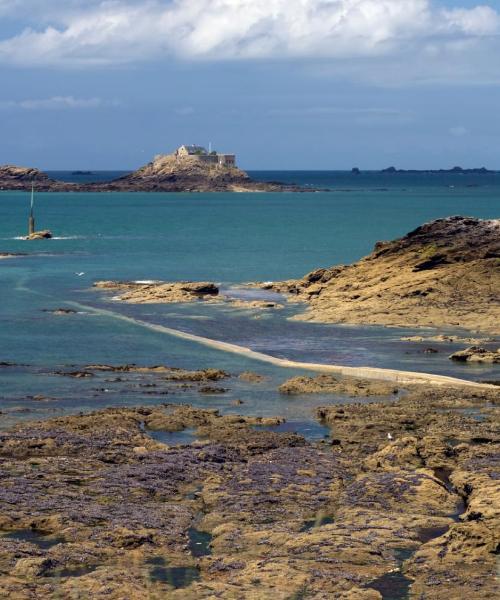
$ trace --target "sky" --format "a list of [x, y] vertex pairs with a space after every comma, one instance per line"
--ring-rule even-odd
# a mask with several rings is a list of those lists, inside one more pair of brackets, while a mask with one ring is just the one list
[[399, 168], [500, 167], [500, 0], [0, 0], [0, 162], [48, 169], [133, 169], [185, 143], [212, 146], [219, 151], [236, 153], [239, 165], [246, 169], [377, 169], [393, 165]]

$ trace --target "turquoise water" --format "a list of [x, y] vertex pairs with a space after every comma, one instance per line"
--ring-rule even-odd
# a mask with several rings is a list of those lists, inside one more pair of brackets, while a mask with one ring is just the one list
[[[6, 421], [34, 416], [22, 411], [27, 408], [42, 416], [115, 404], [140, 404], [166, 401], [164, 397], [145, 396], [135, 390], [113, 385], [105, 393], [96, 383], [48, 374], [57, 367], [101, 362], [111, 363], [167, 364], [184, 368], [221, 367], [235, 373], [250, 369], [267, 374], [269, 379], [261, 385], [238, 383], [223, 397], [200, 398], [186, 394], [178, 400], [213, 406], [225, 411], [283, 415], [301, 422], [314, 407], [332, 398], [282, 399], [275, 388], [294, 373], [208, 348], [81, 308], [79, 315], [57, 316], [45, 311], [77, 302], [84, 307], [100, 308], [207, 337], [239, 344], [267, 353], [296, 360], [391, 367], [448, 374], [473, 379], [497, 378], [497, 368], [454, 365], [446, 356], [461, 345], [448, 345], [437, 354], [422, 353], [429, 344], [404, 344], [398, 338], [417, 332], [413, 330], [309, 324], [286, 320], [300, 308], [292, 307], [266, 314], [201, 304], [132, 306], [113, 303], [90, 289], [93, 281], [104, 279], [212, 280], [230, 288], [245, 281], [295, 278], [317, 267], [351, 262], [370, 252], [376, 240], [396, 238], [430, 219], [457, 214], [489, 218], [499, 217], [500, 176], [432, 176], [432, 186], [415, 176], [396, 176], [388, 192], [387, 182], [373, 175], [363, 188], [357, 176], [328, 174], [331, 181], [339, 181], [338, 191], [296, 194], [147, 194], [139, 193], [65, 194], [39, 193], [36, 200], [37, 228], [50, 228], [56, 237], [51, 241], [27, 242], [16, 238], [25, 233], [28, 196], [22, 192], [0, 192], [0, 252], [24, 252], [28, 256], [0, 261], [0, 360], [29, 366], [0, 367], [0, 408]], [[279, 174], [271, 178], [324, 185], [326, 175], [293, 173]], [[25, 396], [40, 394], [55, 398], [51, 402], [34, 403]], [[234, 410], [231, 402], [240, 397], [246, 402]]]

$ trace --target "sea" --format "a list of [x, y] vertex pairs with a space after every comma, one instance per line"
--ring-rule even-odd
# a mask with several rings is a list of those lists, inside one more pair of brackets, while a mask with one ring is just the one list
[[[214, 304], [127, 305], [91, 288], [96, 280], [123, 280], [214, 281], [230, 294], [258, 299], [271, 297], [240, 287], [247, 282], [280, 280], [302, 276], [315, 268], [350, 263], [369, 253], [377, 241], [395, 239], [429, 220], [458, 214], [489, 219], [500, 217], [500, 174], [409, 173], [280, 171], [250, 172], [253, 179], [294, 183], [312, 190], [300, 193], [37, 193], [35, 204], [37, 229], [51, 229], [54, 239], [28, 242], [21, 238], [26, 232], [29, 195], [24, 192], [0, 191], [0, 252], [26, 253], [19, 257], [0, 261], [0, 429], [18, 421], [110, 407], [165, 403], [166, 396], [107, 379], [65, 377], [55, 373], [97, 364], [166, 365], [188, 369], [221, 368], [233, 374], [251, 370], [267, 376], [259, 385], [236, 379], [227, 385], [229, 391], [204, 397], [189, 389], [167, 400], [246, 414], [284, 416], [299, 431], [315, 436], [315, 408], [320, 405], [354, 401], [343, 396], [283, 397], [277, 390], [282, 381], [305, 371], [272, 365], [171, 335], [166, 328], [242, 346], [273, 356], [299, 361], [391, 368], [449, 375], [476, 381], [499, 379], [499, 366], [457, 364], [448, 358], [453, 351], [466, 347], [461, 343], [402, 342], [401, 337], [442, 333], [470, 335], [463, 331], [306, 323], [289, 319], [305, 308], [291, 303], [281, 310], [259, 311]], [[125, 173], [116, 171], [82, 173], [55, 171], [48, 175], [67, 181], [107, 181]], [[76, 313], [60, 316], [51, 311], [62, 307]], [[431, 345], [438, 353], [425, 352]], [[235, 400], [244, 401], [236, 409]]]

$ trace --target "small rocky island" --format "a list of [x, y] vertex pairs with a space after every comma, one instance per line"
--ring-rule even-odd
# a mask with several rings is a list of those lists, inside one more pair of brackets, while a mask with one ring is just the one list
[[26, 168], [9, 165], [0, 166], [0, 190], [29, 190], [34, 182], [38, 191], [67, 192], [196, 192], [264, 192], [303, 191], [299, 186], [270, 182], [260, 182], [252, 180], [247, 173], [237, 167], [235, 155], [210, 152], [200, 146], [188, 146], [184, 145], [171, 154], [156, 156], [150, 163], [123, 177], [107, 182], [81, 183], [72, 183], [51, 179], [46, 173], [34, 168]]
[[378, 242], [370, 255], [351, 265], [340, 265], [315, 270], [301, 279], [261, 285], [261, 287], [288, 294], [288, 299], [306, 302], [309, 309], [294, 318], [318, 322], [337, 322], [402, 326], [458, 327], [499, 335], [500, 328], [500, 220], [485, 220], [456, 216], [430, 222], [421, 226], [399, 239], [388, 242]]

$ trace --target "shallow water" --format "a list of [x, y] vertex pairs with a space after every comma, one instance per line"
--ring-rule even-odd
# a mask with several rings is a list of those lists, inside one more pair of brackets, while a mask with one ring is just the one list
[[409, 596], [409, 590], [413, 580], [406, 577], [401, 570], [401, 564], [413, 554], [412, 550], [403, 549], [395, 551], [395, 557], [399, 565], [398, 569], [392, 571], [383, 575], [366, 586], [377, 591], [381, 594], [383, 600], [406, 600]]
[[[248, 347], [271, 355], [299, 361], [376, 366], [437, 373], [477, 380], [498, 378], [498, 367], [455, 364], [447, 356], [464, 344], [406, 343], [399, 339], [422, 330], [311, 324], [287, 320], [302, 308], [291, 305], [282, 310], [264, 312], [232, 309], [226, 305], [122, 305], [90, 289], [93, 281], [103, 279], [146, 280], [213, 280], [231, 289], [231, 294], [248, 296], [248, 290], [234, 289], [235, 285], [252, 280], [274, 280], [300, 276], [316, 267], [351, 262], [369, 252], [377, 240], [398, 237], [425, 221], [450, 214], [465, 214], [486, 218], [498, 217], [500, 178], [493, 176], [454, 176], [400, 179], [378, 185], [375, 174], [361, 180], [347, 174], [289, 174], [285, 176], [320, 183], [329, 177], [336, 192], [293, 194], [38, 194], [36, 201], [37, 226], [51, 228], [57, 239], [34, 242], [19, 240], [26, 225], [27, 193], [0, 192], [0, 252], [27, 252], [28, 256], [0, 261], [0, 360], [29, 366], [0, 367], [0, 417], [4, 426], [23, 418], [46, 417], [63, 412], [97, 409], [109, 405], [131, 405], [166, 402], [165, 396], [146, 393], [146, 389], [100, 380], [77, 380], [50, 374], [67, 365], [139, 363], [144, 365], [165, 364], [186, 368], [219, 367], [235, 373], [250, 369], [267, 375], [267, 381], [259, 385], [231, 381], [228, 394], [202, 398], [193, 392], [167, 398], [232, 412], [268, 415], [279, 414], [296, 423], [310, 420], [316, 405], [347, 400], [341, 397], [283, 398], [277, 392], [278, 385], [297, 372], [228, 354], [121, 320], [120, 315]], [[75, 308], [77, 302], [79, 313], [61, 316], [44, 311], [61, 307]], [[50, 398], [41, 402], [26, 397], [40, 394]], [[437, 354], [423, 353], [429, 345], [439, 350]], [[235, 409], [232, 402], [241, 398], [245, 403]], [[117, 314], [99, 314], [84, 307]], [[348, 184], [350, 192], [337, 191]], [[391, 191], [372, 191], [385, 186]]]
[[208, 556], [212, 554], [212, 551], [210, 545], [212, 541], [213, 537], [210, 533], [199, 530], [193, 527], [188, 529], [189, 543], [189, 548], [191, 553], [193, 557], [198, 558], [204, 556]]
[[42, 550], [45, 550], [50, 548], [65, 541], [63, 537], [59, 536], [55, 536], [30, 529], [23, 529], [10, 532], [1, 536], [5, 538], [16, 540], [33, 544]]

